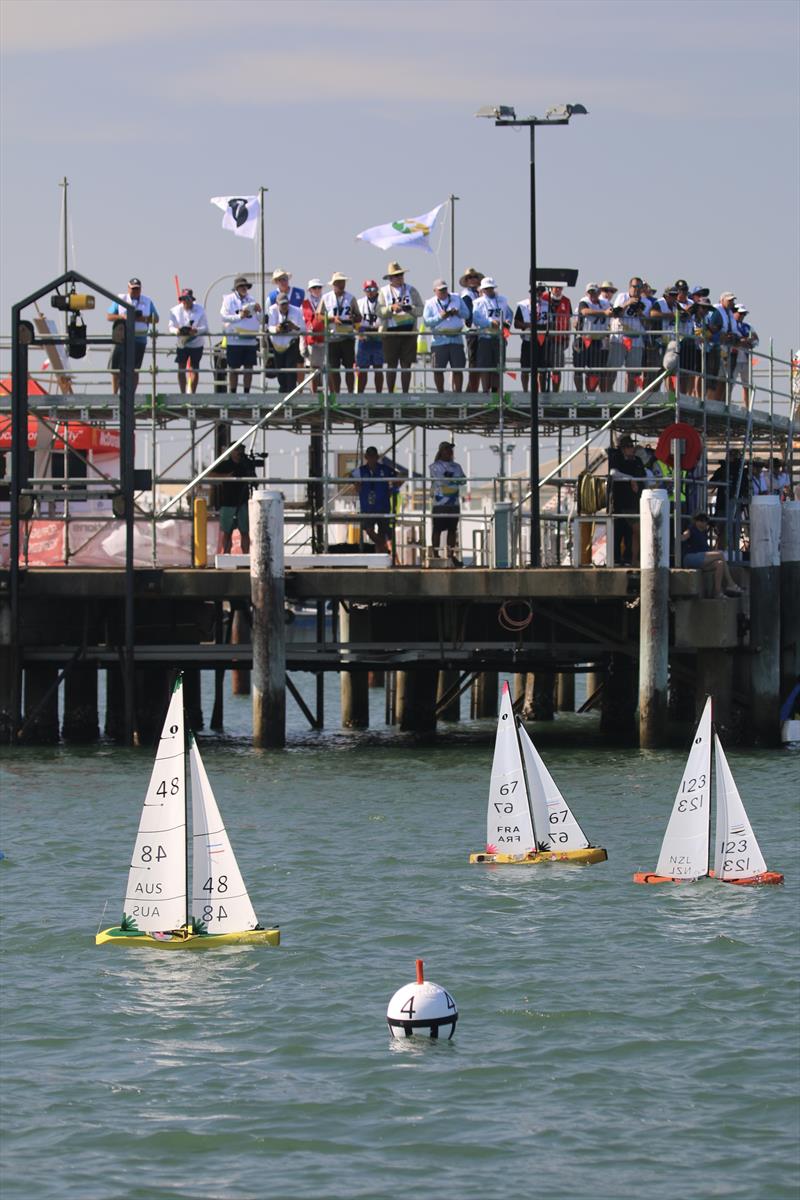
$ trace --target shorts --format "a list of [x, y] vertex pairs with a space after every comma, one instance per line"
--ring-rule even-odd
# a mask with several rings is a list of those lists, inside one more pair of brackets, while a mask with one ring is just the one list
[[371, 368], [383, 368], [384, 362], [382, 343], [380, 339], [371, 339], [358, 342], [356, 354], [356, 364], [361, 371]]
[[[124, 344], [119, 344], [114, 346], [109, 361], [109, 367], [113, 370], [124, 370]], [[135, 343], [135, 352], [134, 367], [138, 370], [142, 364], [147, 345], [146, 341], [137, 341]]]
[[459, 343], [447, 343], [432, 347], [432, 365], [434, 370], [443, 370], [448, 366], [454, 369], [463, 369], [466, 364], [466, 357], [463, 344]]
[[332, 341], [329, 345], [328, 365], [330, 369], [337, 369], [342, 367], [348, 370], [354, 368], [355, 356], [355, 343], [353, 337], [340, 341]]
[[478, 338], [477, 333], [469, 332], [466, 335], [466, 342], [467, 360], [470, 367], [476, 367], [476, 362]]
[[484, 369], [497, 368], [500, 363], [500, 343], [498, 338], [494, 337], [478, 337], [475, 366], [479, 369]]
[[548, 368], [559, 367], [563, 367], [565, 359], [565, 343], [563, 338], [551, 336], [546, 338], [544, 348], [544, 365]]
[[179, 369], [185, 369], [188, 361], [192, 370], [197, 371], [204, 351], [203, 346], [195, 348], [185, 347], [178, 347], [176, 353], [176, 359]]
[[415, 331], [410, 330], [406, 333], [391, 333], [383, 335], [383, 351], [386, 368], [395, 369], [398, 365], [402, 368], [409, 369], [417, 360], [417, 336]]
[[705, 563], [706, 552], [702, 551], [686, 553], [682, 558], [682, 566], [690, 568], [702, 568]]
[[221, 506], [219, 512], [220, 529], [225, 533], [232, 533], [235, 527], [243, 534], [249, 534], [249, 518], [248, 501], [236, 507], [232, 506]]
[[236, 371], [242, 368], [251, 369], [256, 366], [257, 356], [257, 346], [254, 344], [227, 345], [227, 366], [229, 370]]
[[362, 533], [372, 538], [376, 537], [385, 540], [389, 540], [391, 536], [391, 528], [390, 521], [385, 518], [366, 517], [362, 517], [361, 526]]
[[705, 361], [706, 374], [708, 378], [715, 379], [720, 378], [721, 356], [721, 346], [711, 346], [707, 349]]

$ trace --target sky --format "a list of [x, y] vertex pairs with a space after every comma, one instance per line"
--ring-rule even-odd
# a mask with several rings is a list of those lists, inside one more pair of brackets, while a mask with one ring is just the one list
[[[763, 343], [771, 336], [778, 352], [800, 345], [798, 330], [798, 102], [800, 7], [794, 0], [655, 2], [408, 0], [402, 5], [356, 0], [286, 4], [263, 0], [143, 0], [133, 6], [89, 0], [4, 0], [0, 5], [2, 114], [0, 331], [8, 333], [10, 305], [62, 271], [60, 180], [69, 178], [69, 264], [116, 293], [136, 274], [163, 314], [174, 302], [174, 275], [201, 297], [220, 275], [256, 269], [256, 244], [224, 232], [210, 197], [267, 189], [266, 265], [287, 267], [298, 283], [342, 269], [359, 289], [363, 277], [384, 275], [391, 254], [354, 241], [369, 226], [420, 214], [456, 194], [456, 275], [469, 264], [495, 276], [502, 292], [515, 302], [527, 288], [529, 214], [528, 131], [501, 129], [473, 115], [483, 104], [512, 104], [519, 116], [542, 115], [555, 103], [583, 103], [590, 114], [536, 134], [538, 261], [580, 270], [574, 301], [591, 278], [623, 284], [640, 273], [660, 290], [678, 277], [743, 298]], [[408, 278], [426, 298], [436, 275], [450, 273], [450, 232], [444, 227], [438, 255], [406, 251]], [[215, 316], [223, 289], [210, 292], [209, 311]]]

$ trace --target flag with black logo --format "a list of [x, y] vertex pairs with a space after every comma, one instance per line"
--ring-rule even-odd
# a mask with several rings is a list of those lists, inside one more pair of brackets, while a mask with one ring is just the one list
[[210, 202], [215, 205], [223, 211], [222, 228], [231, 231], [237, 236], [254, 239], [257, 231], [260, 209], [260, 200], [257, 196], [228, 196], [211, 198]]

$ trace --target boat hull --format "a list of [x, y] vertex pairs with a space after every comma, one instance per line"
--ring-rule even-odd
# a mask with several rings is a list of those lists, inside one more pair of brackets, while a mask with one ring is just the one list
[[252, 930], [225, 934], [189, 934], [185, 936], [177, 934], [158, 937], [147, 933], [126, 931], [118, 927], [111, 927], [96, 934], [96, 945], [111, 944], [139, 948], [151, 948], [171, 950], [180, 949], [209, 949], [220, 946], [246, 944], [265, 944], [276, 946], [280, 944], [280, 928]]
[[719, 881], [724, 883], [741, 886], [752, 886], [773, 885], [782, 884], [784, 881], [784, 875], [777, 872], [766, 871], [753, 876], [741, 878], [729, 879], [720, 879]]
[[589, 847], [581, 849], [568, 851], [540, 851], [524, 855], [482, 852], [470, 854], [469, 859], [470, 864], [485, 864], [523, 866], [539, 865], [557, 862], [578, 865], [588, 865], [605, 861], [608, 857], [606, 849], [598, 847]]
[[663, 883], [682, 884], [694, 883], [706, 876], [690, 877], [675, 877], [659, 875], [654, 872], [636, 872], [633, 877], [634, 882], [640, 884], [659, 884]]

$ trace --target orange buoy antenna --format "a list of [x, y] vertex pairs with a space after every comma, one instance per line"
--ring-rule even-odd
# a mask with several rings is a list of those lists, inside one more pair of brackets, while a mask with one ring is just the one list
[[422, 984], [424, 981], [424, 970], [423, 972], [424, 963], [422, 959], [416, 959], [416, 980], [417, 984]]

